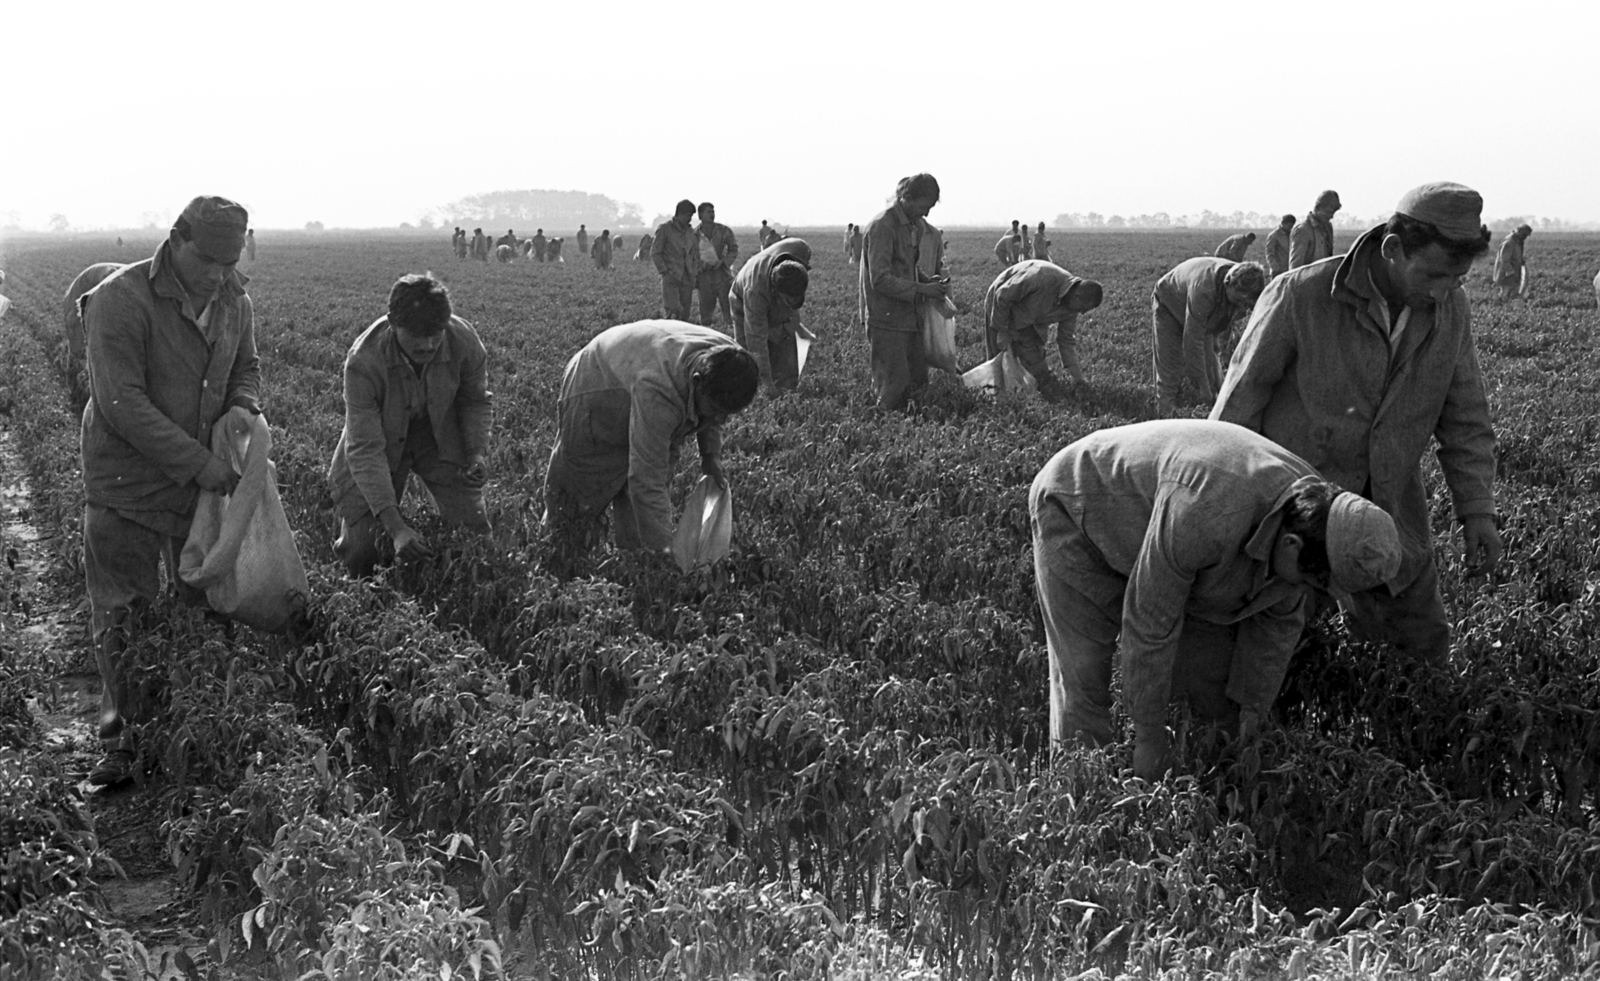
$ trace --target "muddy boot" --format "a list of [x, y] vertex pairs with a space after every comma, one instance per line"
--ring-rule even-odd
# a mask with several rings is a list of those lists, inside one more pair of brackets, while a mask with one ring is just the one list
[[136, 754], [131, 750], [119, 747], [107, 750], [100, 761], [89, 774], [88, 781], [92, 786], [108, 788], [118, 787], [132, 782], [135, 778]]

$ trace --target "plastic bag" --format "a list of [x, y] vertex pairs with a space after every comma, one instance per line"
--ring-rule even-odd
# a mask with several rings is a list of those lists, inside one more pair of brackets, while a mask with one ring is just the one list
[[180, 560], [179, 575], [188, 585], [204, 591], [211, 607], [219, 613], [260, 630], [282, 633], [302, 615], [309, 592], [307, 577], [277, 490], [275, 469], [268, 458], [273, 443], [265, 417], [237, 407], [218, 420], [212, 430], [212, 452], [230, 462], [242, 477], [232, 496], [202, 491]]
[[1032, 393], [1037, 391], [1037, 381], [1023, 365], [1012, 350], [1008, 350], [961, 375], [963, 383], [968, 388], [988, 388], [997, 391]]
[[685, 503], [672, 543], [672, 553], [681, 571], [687, 574], [701, 567], [713, 564], [726, 556], [730, 548], [732, 528], [732, 509], [731, 492], [723, 489], [709, 476], [702, 476]]
[[922, 336], [926, 361], [929, 366], [953, 373], [958, 373], [955, 337], [955, 316], [958, 311], [950, 297], [943, 297], [939, 301], [921, 304]]
[[801, 325], [797, 324], [794, 330], [797, 354], [797, 376], [803, 374], [810, 346], [816, 341], [817, 337], [813, 332]]

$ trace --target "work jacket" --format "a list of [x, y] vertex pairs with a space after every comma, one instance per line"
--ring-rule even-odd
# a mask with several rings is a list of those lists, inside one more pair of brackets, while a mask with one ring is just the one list
[[1120, 638], [1124, 702], [1136, 725], [1165, 725], [1174, 663], [1185, 618], [1239, 627], [1227, 694], [1243, 706], [1265, 712], [1276, 697], [1304, 624], [1305, 588], [1275, 576], [1271, 555], [1284, 521], [1284, 507], [1294, 492], [1318, 476], [1310, 464], [1267, 439], [1240, 427], [1201, 420], [1158, 420], [1096, 431], [1057, 453], [1036, 476], [1029, 493], [1030, 514], [1036, 522], [1043, 508], [1055, 507], [1067, 512], [1113, 573], [1125, 580]]
[[1060, 314], [1056, 312], [1065, 296], [1082, 280], [1061, 267], [1044, 260], [1028, 259], [1004, 269], [991, 284], [984, 297], [984, 316], [987, 350], [991, 357], [1009, 349], [1020, 332], [1033, 331], [1041, 342], [1048, 342], [1048, 327], [1065, 319], [1075, 325], [1076, 313]]
[[1497, 254], [1493, 270], [1493, 279], [1496, 284], [1516, 286], [1520, 284], [1524, 265], [1524, 241], [1513, 233], [1505, 238]]
[[1471, 331], [1469, 305], [1464, 291], [1457, 287], [1438, 306], [1410, 308], [1409, 320], [1397, 342], [1389, 339], [1387, 304], [1370, 279], [1386, 229], [1381, 225], [1364, 233], [1346, 256], [1291, 271], [1268, 285], [1234, 354], [1210, 417], [1252, 428], [1305, 459], [1328, 479], [1370, 499], [1394, 517], [1403, 549], [1401, 570], [1390, 586], [1397, 592], [1410, 584], [1432, 559], [1432, 531], [1420, 458], [1432, 441], [1458, 517], [1494, 514], [1495, 443], [1482, 376]]
[[941, 233], [924, 219], [912, 220], [897, 202], [868, 222], [863, 240], [864, 248], [859, 274], [860, 318], [865, 327], [907, 333], [920, 331], [916, 286], [921, 282], [931, 282], [945, 274], [944, 252]]
[[1159, 279], [1153, 291], [1153, 304], [1165, 309], [1171, 318], [1182, 325], [1182, 345], [1186, 375], [1200, 398], [1209, 400], [1216, 391], [1221, 375], [1215, 341], [1227, 332], [1236, 316], [1243, 315], [1228, 298], [1224, 283], [1226, 275], [1237, 263], [1227, 259], [1203, 256], [1185, 260]]
[[774, 268], [783, 260], [794, 259], [809, 269], [811, 252], [808, 244], [797, 238], [788, 238], [772, 244], [748, 259], [734, 278], [730, 290], [733, 314], [743, 329], [744, 345], [756, 360], [763, 382], [772, 382], [772, 368], [768, 344], [771, 339], [784, 340], [793, 335], [799, 322], [798, 311], [771, 288], [771, 275]]
[[487, 449], [493, 416], [492, 397], [486, 386], [487, 351], [478, 334], [466, 321], [452, 315], [443, 343], [418, 376], [400, 347], [386, 315], [379, 318], [359, 335], [348, 351], [343, 370], [345, 424], [329, 465], [328, 478], [334, 501], [344, 510], [358, 490], [367, 510], [376, 515], [398, 505], [392, 476], [401, 466], [411, 421], [421, 409], [426, 411], [441, 461], [461, 467]]
[[1237, 262], [1242, 262], [1252, 242], [1246, 233], [1240, 233], [1228, 237], [1219, 244], [1214, 253], [1215, 257], [1225, 258]]
[[1268, 235], [1265, 249], [1268, 277], [1274, 278], [1288, 271], [1290, 258], [1290, 233], [1280, 226]]
[[[701, 271], [720, 270], [730, 276], [732, 264], [737, 260], [738, 250], [736, 236], [728, 226], [715, 222], [701, 222], [696, 228], [695, 234], [709, 243], [712, 252], [716, 259], [715, 264], [706, 264], [702, 258]], [[700, 244], [696, 242], [697, 249]]]
[[248, 278], [236, 271], [230, 272], [204, 312], [195, 311], [176, 275], [168, 241], [163, 241], [152, 258], [117, 269], [86, 297], [81, 308], [87, 337], [87, 360], [92, 395], [81, 420], [81, 448], [86, 499], [91, 504], [148, 516], [146, 523], [175, 535], [185, 534], [200, 489], [194, 480], [214, 457], [210, 447], [212, 425], [229, 407], [258, 405], [259, 365], [253, 327], [253, 308], [245, 287]]
[[1322, 220], [1313, 211], [1293, 226], [1290, 237], [1290, 253], [1289, 268], [1295, 269], [1334, 255], [1332, 222]]
[[696, 230], [685, 223], [682, 227], [674, 220], [658, 225], [649, 252], [654, 267], [663, 278], [674, 282], [694, 284], [700, 270], [700, 262]]

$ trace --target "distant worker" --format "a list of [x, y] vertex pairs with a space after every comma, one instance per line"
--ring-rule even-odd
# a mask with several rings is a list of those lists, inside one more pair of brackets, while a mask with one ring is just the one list
[[864, 241], [863, 227], [859, 225], [853, 225], [849, 239], [848, 254], [852, 264], [859, 265], [863, 255]]
[[1183, 698], [1201, 721], [1253, 738], [1278, 695], [1306, 618], [1309, 596], [1335, 589], [1346, 593], [1381, 587], [1397, 573], [1402, 552], [1395, 522], [1381, 508], [1321, 477], [1307, 461], [1243, 427], [1203, 420], [1162, 420], [1101, 429], [1059, 451], [1036, 475], [1028, 495], [1036, 581], [1049, 658], [1050, 743], [1053, 750], [1076, 744], [1104, 746], [1115, 740], [1111, 683], [1120, 672], [1123, 706], [1134, 726], [1134, 775], [1158, 780], [1173, 764], [1168, 721], [1170, 700]]
[[1026, 228], [1020, 227], [1018, 222], [1013, 221], [1013, 225], [1019, 242], [1019, 261], [1033, 258], [1032, 236]]
[[1223, 380], [1218, 350], [1235, 321], [1247, 317], [1265, 285], [1265, 268], [1256, 262], [1239, 263], [1215, 257], [1197, 257], [1182, 262], [1158, 280], [1152, 295], [1153, 345], [1158, 417], [1170, 417], [1176, 413], [1182, 384], [1187, 378], [1190, 398], [1210, 406]]
[[1597, 272], [1594, 280], [1593, 281], [1597, 303], [1597, 305], [1600, 305], [1600, 272]]
[[520, 242], [512, 229], [508, 229], [507, 233], [496, 241], [495, 245], [507, 245], [515, 249]]
[[657, 227], [650, 253], [652, 262], [662, 281], [662, 317], [670, 320], [689, 321], [701, 262], [697, 234], [690, 222], [695, 214], [695, 203], [686, 199], [678, 202], [673, 218]]
[[86, 338], [80, 300], [117, 270], [123, 267], [122, 263], [102, 262], [88, 266], [77, 275], [69, 286], [62, 303], [64, 333], [67, 349], [67, 362], [66, 371], [69, 395], [75, 416], [80, 416], [90, 394], [86, 366]]
[[951, 294], [941, 233], [925, 219], [941, 198], [939, 185], [931, 174], [922, 173], [899, 180], [894, 203], [867, 224], [859, 276], [860, 316], [868, 336], [872, 380], [880, 409], [901, 410], [928, 384], [928, 366], [922, 340], [919, 308], [922, 302], [936, 301]]
[[581, 224], [576, 236], [577, 249], [579, 253], [587, 255], [589, 250], [589, 237], [585, 225]]
[[642, 234], [634, 256], [634, 261], [646, 261], [650, 259], [652, 251], [654, 238], [650, 233], [647, 232]]
[[1003, 267], [1008, 267], [1020, 261], [1020, 234], [1008, 232], [1000, 237], [993, 250], [996, 257]]
[[990, 285], [984, 299], [984, 317], [987, 354], [992, 358], [1010, 349], [1038, 383], [1040, 396], [1054, 402], [1066, 396], [1065, 385], [1049, 370], [1045, 348], [1051, 325], [1057, 325], [1057, 343], [1062, 365], [1078, 388], [1086, 383], [1077, 357], [1075, 332], [1078, 315], [1093, 310], [1103, 302], [1102, 284], [1075, 276], [1063, 268], [1045, 260], [1027, 259], [1002, 271]]
[[811, 248], [800, 238], [780, 239], [748, 259], [734, 278], [730, 291], [733, 329], [735, 341], [750, 352], [757, 364], [763, 387], [778, 391], [794, 390], [798, 385], [799, 369], [796, 335], [800, 324], [798, 313], [804, 303], [808, 287]]
[[625, 240], [623, 236], [619, 235], [611, 236], [611, 241], [614, 255], [625, 255]]
[[731, 228], [715, 221], [715, 206], [710, 202], [704, 202], [698, 206], [697, 246], [700, 256], [700, 266], [696, 282], [701, 323], [710, 326], [717, 322], [717, 313], [720, 307], [721, 322], [731, 323], [729, 292], [733, 278], [732, 268], [737, 263], [738, 251], [737, 240]]
[[1493, 270], [1493, 279], [1500, 292], [1499, 298], [1501, 302], [1520, 297], [1525, 298], [1527, 294], [1527, 270], [1524, 254], [1524, 244], [1533, 231], [1530, 225], [1523, 223], [1504, 239], [1497, 255]]
[[471, 245], [472, 258], [482, 261], [487, 262], [489, 247], [489, 239], [479, 227], [474, 230]]
[[1317, 198], [1312, 211], [1291, 229], [1290, 268], [1295, 269], [1334, 255], [1334, 231], [1331, 223], [1334, 216], [1342, 207], [1338, 193], [1332, 190], [1325, 190]]
[[515, 248], [511, 245], [507, 244], [496, 244], [494, 251], [496, 261], [503, 264], [512, 262], [516, 254]]
[[847, 258], [851, 255], [851, 238], [856, 226], [852, 223], [848, 223], [843, 234], [842, 245], [843, 251]]
[[590, 254], [596, 268], [603, 270], [611, 268], [613, 254], [613, 245], [609, 230], [603, 230], [599, 237], [592, 244]]
[[1050, 247], [1051, 243], [1046, 237], [1046, 222], [1040, 221], [1033, 237], [1033, 258], [1045, 261], [1051, 261]]
[[612, 537], [619, 549], [664, 553], [670, 545], [674, 522], [668, 489], [682, 443], [692, 434], [698, 443], [701, 471], [725, 489], [728, 480], [721, 463], [722, 426], [728, 418], [749, 406], [757, 394], [759, 375], [754, 358], [726, 335], [710, 328], [667, 320], [649, 320], [612, 327], [600, 333], [569, 360], [561, 383], [557, 411], [557, 432], [546, 475], [544, 522], [557, 537], [557, 559], [565, 565], [597, 544], [609, 508]]
[[1295, 215], [1286, 214], [1281, 217], [1280, 225], [1268, 236], [1266, 244], [1266, 262], [1269, 280], [1276, 278], [1289, 270], [1291, 231], [1295, 223]]
[[1235, 234], [1228, 237], [1219, 244], [1214, 252], [1215, 257], [1224, 258], [1236, 262], [1243, 262], [1250, 247], [1255, 241], [1258, 236], [1253, 232]]
[[475, 329], [454, 315], [446, 287], [429, 273], [403, 275], [391, 288], [387, 313], [364, 330], [350, 346], [343, 368], [345, 411], [344, 427], [326, 475], [341, 525], [334, 549], [352, 576], [369, 576], [380, 558], [379, 531], [392, 540], [395, 557], [409, 560], [431, 554], [428, 542], [406, 521], [399, 507], [410, 473], [420, 478], [444, 522], [485, 534], [491, 529], [483, 496], [493, 409], [487, 385], [487, 351]]
[[465, 231], [457, 226], [452, 237], [452, 247], [458, 260], [464, 260], [467, 256], [467, 240]]
[[543, 232], [542, 228], [539, 228], [531, 240], [532, 244], [532, 253], [536, 262], [545, 262], [547, 257], [547, 240]]
[[767, 221], [763, 220], [760, 228], [758, 231], [758, 241], [763, 250], [782, 237], [775, 229], [769, 226]]
[[[253, 229], [249, 229], [246, 234], [245, 249], [249, 261], [253, 262], [256, 257], [256, 243]], [[118, 246], [122, 244], [119, 237]]]
[[547, 242], [546, 248], [547, 258], [546, 262], [564, 264], [564, 259], [562, 255], [562, 247], [564, 243], [564, 238], [560, 237], [552, 237]]

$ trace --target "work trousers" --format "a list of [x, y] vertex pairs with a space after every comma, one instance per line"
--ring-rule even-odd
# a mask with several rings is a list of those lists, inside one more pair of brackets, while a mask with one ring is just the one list
[[1207, 404], [1214, 402], [1222, 380], [1222, 369], [1217, 350], [1218, 335], [1196, 330], [1189, 333], [1197, 336], [1186, 336], [1183, 319], [1153, 298], [1152, 303], [1154, 370], [1157, 393], [1157, 416], [1168, 417], [1175, 414], [1179, 400], [1180, 390], [1187, 379], [1192, 398]]
[[183, 583], [176, 573], [184, 539], [153, 530], [109, 508], [87, 504], [83, 524], [85, 580], [90, 607], [91, 632], [102, 682], [101, 716], [99, 734], [108, 749], [119, 748], [125, 726], [145, 720], [141, 698], [128, 685], [123, 662], [134, 616], [159, 596], [164, 564], [168, 580], [181, 600], [194, 606], [205, 606], [204, 593]]
[[699, 272], [696, 283], [699, 299], [700, 322], [707, 327], [713, 325], [715, 314], [719, 306], [724, 320], [731, 322], [730, 295], [730, 288], [732, 284], [732, 274], [725, 268], [720, 265], [703, 269]]
[[[798, 387], [799, 373], [798, 349], [794, 321], [774, 322], [769, 321], [766, 342], [766, 352], [770, 369], [770, 377], [762, 380], [770, 383], [775, 390], [793, 390]], [[731, 303], [734, 338], [740, 346], [750, 349], [746, 334], [746, 319], [743, 302], [738, 296], [732, 296]]]
[[[1070, 514], [1047, 500], [1032, 520], [1036, 585], [1045, 627], [1049, 661], [1050, 733], [1052, 747], [1076, 741], [1096, 747], [1115, 741], [1111, 689], [1127, 579], [1111, 567]], [[1217, 725], [1232, 726], [1237, 723], [1239, 706], [1226, 696], [1238, 628], [1185, 617], [1173, 666], [1172, 697], [1186, 697], [1196, 715]]]
[[663, 317], [666, 319], [690, 322], [694, 293], [694, 283], [662, 276]]
[[871, 371], [880, 409], [902, 410], [910, 398], [920, 392], [928, 383], [928, 364], [920, 330], [903, 331], [868, 326]]
[[1436, 564], [1430, 556], [1417, 578], [1399, 593], [1391, 596], [1384, 587], [1352, 594], [1348, 602], [1342, 604], [1351, 634], [1357, 640], [1389, 643], [1408, 658], [1440, 666], [1447, 661], [1450, 647], [1450, 626], [1439, 588]]

